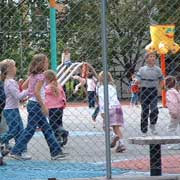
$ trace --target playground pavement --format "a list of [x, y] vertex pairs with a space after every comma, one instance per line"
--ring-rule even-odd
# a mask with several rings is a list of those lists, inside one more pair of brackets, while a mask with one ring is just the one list
[[[100, 116], [98, 116], [96, 124], [92, 122], [91, 117], [92, 109], [88, 108], [86, 103], [69, 104], [68, 105], [64, 112], [64, 125], [70, 132], [70, 136], [69, 141], [67, 145], [64, 149], [65, 152], [69, 153], [66, 160], [63, 161], [63, 163], [94, 163], [103, 164], [105, 161], [105, 155], [106, 157], [105, 148], [104, 133], [102, 129], [102, 120]], [[114, 180], [131, 180], [133, 176], [133, 180], [149, 179], [149, 147], [147, 146], [132, 145], [128, 144], [127, 139], [131, 137], [140, 136], [142, 135], [139, 129], [140, 118], [140, 114], [141, 110], [140, 107], [130, 107], [125, 101], [123, 104], [123, 110], [125, 121], [125, 125], [123, 130], [124, 140], [127, 147], [127, 151], [121, 154], [115, 153], [115, 149], [112, 149], [111, 152], [112, 168], [127, 170], [127, 173], [119, 174], [117, 173], [111, 177]], [[158, 179], [165, 178], [174, 179], [178, 179], [175, 175], [180, 173], [180, 150], [168, 150], [166, 144], [162, 148], [162, 157], [163, 177], [158, 177]], [[49, 161], [50, 159], [49, 152], [45, 141], [42, 137], [42, 133], [38, 131], [29, 144], [28, 149], [34, 160], [43, 161]], [[169, 121], [169, 117], [167, 109], [159, 108], [159, 118], [157, 128], [159, 135], [164, 136], [168, 132], [166, 131]], [[95, 177], [95, 176], [87, 178], [78, 178], [78, 176], [73, 179], [77, 180], [105, 180], [105, 174], [101, 177]], [[26, 113], [25, 109], [21, 109], [23, 119], [25, 119]], [[58, 176], [56, 180], [63, 180], [63, 178], [58, 179]], [[7, 164], [9, 159], [7, 158]], [[26, 121], [23, 122], [26, 124]], [[70, 179], [74, 178], [67, 178]]]

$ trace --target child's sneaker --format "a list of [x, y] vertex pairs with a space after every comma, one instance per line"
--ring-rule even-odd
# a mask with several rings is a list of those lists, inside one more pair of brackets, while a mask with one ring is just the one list
[[171, 144], [173, 145], [168, 145], [168, 149], [171, 150], [180, 150], [180, 144]]
[[142, 137], [147, 137], [149, 135], [146, 133], [142, 133]]
[[15, 159], [18, 160], [30, 160], [33, 158], [31, 156], [26, 154], [27, 153], [22, 153], [22, 155], [12, 154], [9, 155], [10, 157]]
[[2, 157], [7, 156], [5, 155], [9, 155], [8, 154], [10, 151], [3, 146], [1, 144], [0, 148], [0, 152]]
[[152, 135], [157, 135], [158, 134], [156, 130], [155, 124], [150, 124], [150, 127]]
[[117, 153], [121, 153], [125, 151], [126, 149], [124, 145], [122, 144], [121, 144], [117, 146], [116, 151]]
[[111, 148], [114, 148], [115, 147], [117, 142], [119, 139], [119, 137], [117, 136], [115, 136], [111, 143]]
[[67, 135], [63, 137], [63, 143], [62, 141], [61, 146], [63, 146], [67, 144], [68, 140], [68, 135]]
[[65, 153], [61, 152], [59, 154], [55, 156], [51, 156], [51, 160], [60, 160], [65, 159], [66, 156]]

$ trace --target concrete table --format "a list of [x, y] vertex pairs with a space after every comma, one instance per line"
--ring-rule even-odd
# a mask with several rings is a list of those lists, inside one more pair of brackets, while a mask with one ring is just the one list
[[160, 176], [162, 175], [161, 158], [161, 145], [164, 144], [176, 144], [180, 143], [180, 136], [148, 136], [144, 137], [139, 137], [129, 138], [128, 141], [130, 144], [145, 145], [149, 145], [150, 149], [150, 172], [151, 176]]

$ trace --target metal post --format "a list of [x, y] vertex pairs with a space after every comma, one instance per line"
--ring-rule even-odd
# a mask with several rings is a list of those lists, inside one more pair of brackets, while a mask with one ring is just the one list
[[51, 7], [50, 8], [50, 37], [51, 53], [51, 68], [55, 71], [56, 71], [57, 65], [57, 51], [56, 53], [57, 48], [55, 47], [57, 47], [56, 36], [56, 12], [55, 8]]
[[19, 33], [20, 39], [20, 67], [21, 71], [20, 73], [21, 75], [21, 79], [22, 77], [24, 72], [23, 71], [23, 44], [22, 40], [23, 42], [22, 37], [22, 33], [21, 28]]
[[106, 26], [106, 12], [107, 4], [106, 0], [101, 0], [101, 22], [102, 40], [102, 54], [104, 77], [104, 102], [105, 108], [104, 106], [105, 116], [105, 133], [106, 151], [106, 164], [107, 174], [106, 172], [107, 179], [111, 179], [112, 177], [111, 160], [110, 140], [110, 136], [109, 125], [110, 127], [109, 118], [109, 108], [108, 103], [109, 105], [108, 98], [108, 73], [107, 56], [107, 43]]
[[161, 145], [159, 144], [150, 144], [150, 170], [151, 176], [160, 176], [162, 175], [161, 162]]

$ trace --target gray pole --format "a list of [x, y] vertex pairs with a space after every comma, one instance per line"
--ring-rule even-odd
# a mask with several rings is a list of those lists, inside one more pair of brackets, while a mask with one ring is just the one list
[[107, 55], [107, 43], [106, 26], [106, 12], [107, 4], [106, 0], [101, 0], [101, 22], [102, 40], [102, 59], [103, 63], [104, 79], [104, 102], [105, 108], [104, 106], [105, 116], [105, 133], [106, 151], [106, 163], [107, 179], [111, 179], [112, 177], [111, 162], [111, 158], [110, 141], [110, 133], [109, 129], [110, 125], [109, 120], [109, 110], [108, 93], [108, 72]]
[[19, 34], [20, 32], [19, 36], [20, 34], [20, 58], [21, 60], [20, 64], [21, 74], [21, 79], [23, 75], [23, 48], [22, 35], [21, 28]]
[[22, 32], [22, 19], [20, 19], [20, 23], [19, 27], [20, 27], [19, 33], [20, 39], [20, 65], [21, 73], [20, 74], [22, 79], [23, 73], [23, 45]]

